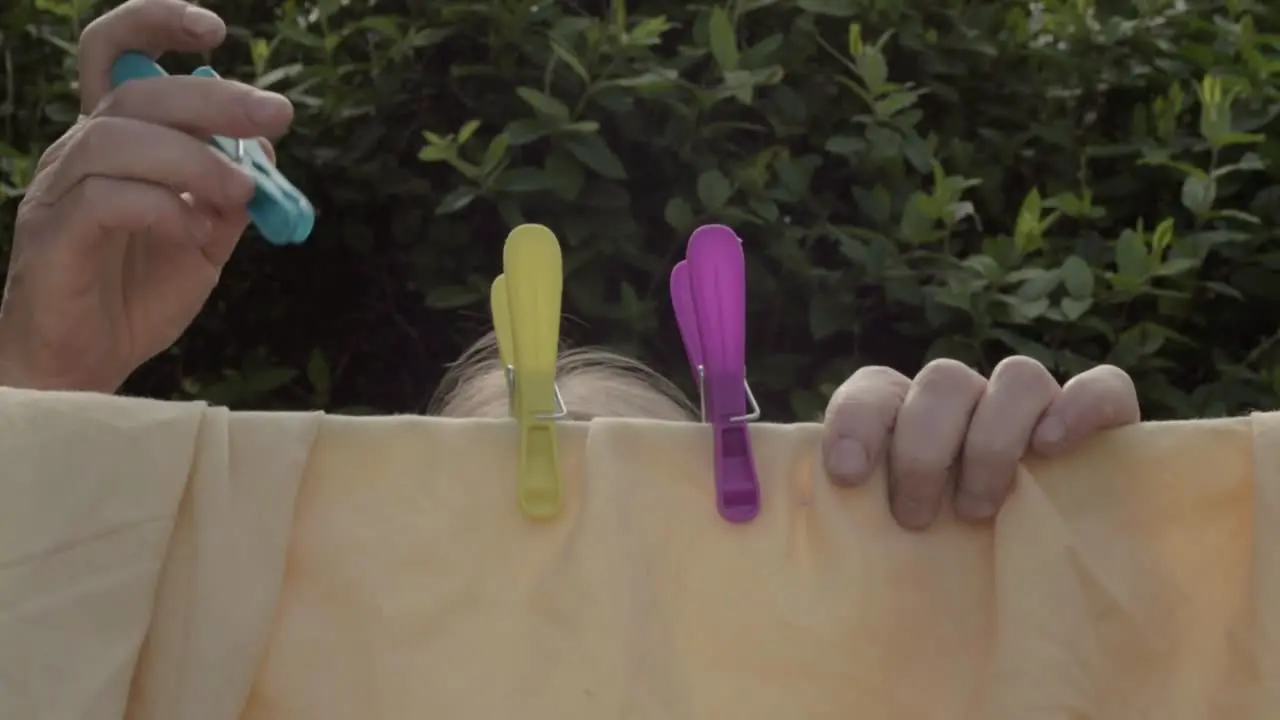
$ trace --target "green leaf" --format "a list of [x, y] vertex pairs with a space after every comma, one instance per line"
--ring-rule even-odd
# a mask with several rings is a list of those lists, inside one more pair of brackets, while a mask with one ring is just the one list
[[884, 57], [876, 47], [867, 47], [860, 55], [855, 58], [855, 64], [861, 77], [869, 92], [877, 96], [884, 90], [888, 77], [888, 68]]
[[664, 211], [664, 219], [674, 229], [681, 232], [691, 229], [695, 221], [693, 210], [687, 201], [679, 197], [672, 197], [666, 204]]
[[846, 308], [834, 298], [827, 295], [822, 295], [809, 300], [809, 325], [811, 337], [815, 340], [823, 340], [850, 328], [849, 314], [845, 312]]
[[1050, 270], [1032, 276], [1021, 285], [1016, 292], [1016, 297], [1023, 301], [1036, 301], [1047, 297], [1064, 280], [1059, 270]]
[[719, 5], [712, 9], [708, 27], [710, 47], [712, 54], [721, 70], [726, 73], [738, 70], [740, 59], [733, 23], [725, 9]]
[[1182, 205], [1198, 218], [1207, 217], [1212, 211], [1216, 195], [1216, 183], [1212, 178], [1189, 175], [1183, 181], [1180, 198]]
[[1016, 218], [1014, 235], [1017, 249], [1022, 252], [1029, 252], [1040, 247], [1041, 234], [1042, 200], [1037, 188], [1033, 187], [1025, 197]]
[[1239, 290], [1219, 281], [1208, 281], [1203, 284], [1205, 288], [1217, 294], [1227, 296], [1239, 300], [1245, 300], [1244, 295]]
[[779, 216], [779, 210], [776, 203], [763, 198], [751, 198], [748, 202], [749, 209], [766, 222], [773, 222], [777, 220]]
[[1261, 134], [1229, 132], [1215, 137], [1211, 140], [1215, 146], [1220, 148], [1235, 145], [1249, 145], [1260, 144], [1267, 141], [1267, 137]]
[[501, 164], [506, 158], [510, 144], [508, 139], [505, 134], [500, 133], [494, 136], [486, 148], [481, 164], [482, 168], [485, 173], [491, 172]]
[[802, 10], [819, 15], [824, 15], [838, 17], [853, 17], [863, 5], [852, 0], [798, 0], [797, 5]]
[[478, 188], [471, 186], [465, 185], [457, 188], [451, 192], [441, 201], [436, 210], [436, 215], [444, 215], [453, 213], [461, 210], [468, 206], [478, 195]]
[[520, 87], [514, 92], [534, 110], [541, 115], [563, 122], [567, 122], [571, 119], [570, 110], [564, 103], [553, 97], [535, 89], [527, 87]]
[[543, 117], [533, 117], [520, 119], [509, 123], [503, 133], [511, 147], [516, 147], [526, 145], [547, 136], [555, 129]]
[[538, 168], [524, 167], [506, 169], [498, 178], [494, 184], [494, 189], [506, 192], [523, 193], [539, 191], [549, 189], [552, 183], [545, 172]]
[[255, 371], [244, 378], [245, 391], [254, 395], [267, 393], [289, 384], [299, 374], [295, 369], [274, 367]]
[[429, 307], [437, 309], [454, 309], [473, 304], [481, 298], [481, 294], [477, 289], [467, 286], [454, 286], [435, 287], [428, 293], [425, 299], [425, 304]]
[[562, 141], [563, 147], [585, 165], [604, 177], [616, 180], [626, 179], [627, 175], [621, 161], [608, 146], [599, 134], [574, 134], [563, 136]]
[[1178, 275], [1200, 269], [1201, 264], [1198, 259], [1188, 258], [1172, 258], [1161, 263], [1150, 273], [1154, 276], [1162, 276], [1164, 277]]
[[1172, 218], [1167, 218], [1160, 223], [1153, 232], [1150, 239], [1152, 257], [1159, 258], [1164, 257], [1165, 251], [1172, 245], [1174, 238], [1174, 223]]
[[1086, 262], [1078, 256], [1070, 255], [1062, 264], [1060, 268], [1064, 287], [1072, 298], [1080, 300], [1093, 298], [1095, 285], [1093, 272]]
[[562, 44], [558, 39], [553, 36], [549, 36], [549, 40], [550, 46], [554, 54], [563, 62], [586, 84], [590, 83], [590, 77], [586, 69], [579, 58], [567, 47]]
[[430, 163], [446, 161], [455, 157], [457, 153], [456, 148], [446, 144], [438, 145], [426, 145], [420, 151], [418, 156], [420, 160]]
[[1092, 306], [1093, 302], [1092, 298], [1082, 298], [1068, 297], [1062, 299], [1059, 306], [1064, 316], [1069, 320], [1073, 321], [1077, 320], [1085, 314]]
[[331, 372], [323, 351], [316, 347], [312, 352], [309, 358], [306, 370], [306, 374], [308, 381], [317, 395], [326, 398], [330, 395], [331, 387]]
[[1026, 301], [1014, 304], [1012, 308], [1014, 312], [1015, 319], [1025, 322], [1030, 322], [1043, 316], [1050, 306], [1050, 301], [1046, 298]]
[[717, 170], [710, 170], [701, 174], [697, 181], [697, 193], [700, 201], [705, 208], [712, 210], [720, 209], [731, 196], [733, 191], [729, 181], [724, 174]]
[[937, 238], [936, 222], [926, 207], [930, 197], [916, 190], [908, 199], [903, 208], [903, 213], [899, 221], [901, 235], [909, 244], [924, 244], [932, 241]]
[[829, 137], [825, 143], [824, 148], [827, 152], [839, 155], [852, 155], [864, 151], [867, 144], [865, 140], [859, 137], [850, 135], [834, 135]]
[[885, 120], [889, 120], [902, 111], [915, 105], [918, 96], [917, 92], [895, 91], [875, 101], [874, 111], [877, 117]]
[[481, 121], [477, 119], [473, 119], [464, 124], [457, 134], [456, 144], [460, 146], [465, 144], [481, 126]]
[[557, 148], [548, 154], [545, 166], [545, 171], [553, 189], [558, 196], [566, 200], [574, 200], [579, 196], [585, 183], [585, 172], [583, 166], [568, 152], [561, 148]]
[[1116, 242], [1115, 251], [1115, 262], [1118, 274], [1129, 280], [1141, 280], [1147, 277], [1149, 270], [1149, 256], [1147, 248], [1140, 234], [1132, 230], [1125, 230]]

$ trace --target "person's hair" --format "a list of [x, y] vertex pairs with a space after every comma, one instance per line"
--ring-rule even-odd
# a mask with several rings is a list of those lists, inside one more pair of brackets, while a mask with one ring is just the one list
[[[557, 362], [557, 382], [570, 420], [589, 420], [596, 417], [617, 417], [680, 421], [695, 420], [698, 414], [696, 409], [676, 386], [637, 360], [598, 348], [579, 348], [560, 351]], [[495, 334], [489, 332], [466, 351], [449, 368], [429, 404], [429, 412], [434, 415], [459, 418], [466, 417], [499, 418], [509, 415], [509, 398], [505, 369], [500, 361]]]

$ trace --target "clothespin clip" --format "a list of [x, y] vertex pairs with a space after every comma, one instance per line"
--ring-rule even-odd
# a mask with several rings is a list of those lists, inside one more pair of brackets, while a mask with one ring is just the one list
[[504, 273], [497, 277], [491, 287], [491, 308], [501, 361], [505, 368], [512, 413], [519, 425], [520, 437], [517, 488], [518, 506], [526, 516], [535, 519], [547, 519], [559, 513], [563, 502], [555, 423], [568, 415], [556, 381], [563, 279], [562, 257], [558, 240], [545, 226], [526, 224], [515, 228], [508, 236], [504, 250]]
[[735, 524], [752, 520], [760, 510], [760, 492], [747, 423], [760, 418], [760, 409], [746, 380], [745, 361], [746, 291], [744, 254], [741, 241], [728, 226], [710, 225], [698, 228], [689, 239], [686, 256], [671, 272], [671, 295], [678, 325], [700, 394], [702, 420], [713, 427], [715, 455], [714, 471], [719, 515]]
[[[278, 171], [257, 142], [216, 136], [210, 139], [210, 143], [234, 162], [245, 166], [255, 181], [256, 192], [247, 205], [248, 213], [253, 223], [268, 242], [275, 245], [299, 244], [305, 241], [314, 227], [315, 213], [311, 202]], [[118, 58], [111, 69], [110, 82], [113, 89], [131, 80], [168, 76], [166, 72], [146, 55], [135, 52], [127, 52]], [[201, 67], [191, 74], [203, 77], [219, 77], [210, 67]]]

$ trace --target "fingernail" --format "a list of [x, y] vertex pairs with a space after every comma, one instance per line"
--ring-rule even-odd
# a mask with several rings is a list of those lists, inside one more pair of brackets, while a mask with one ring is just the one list
[[1054, 446], [1062, 442], [1065, 437], [1066, 431], [1065, 423], [1057, 417], [1049, 417], [1042, 421], [1036, 431], [1035, 442], [1038, 445]]
[[253, 122], [263, 125], [276, 125], [283, 122], [287, 122], [292, 112], [292, 106], [288, 99], [276, 93], [264, 92], [258, 92], [250, 99], [248, 111], [250, 118]]
[[192, 6], [186, 9], [182, 19], [182, 26], [188, 33], [200, 37], [204, 37], [217, 34], [223, 31], [224, 27], [223, 21], [214, 13], [204, 9]]
[[828, 471], [836, 481], [845, 483], [852, 482], [858, 479], [868, 471], [868, 459], [867, 454], [861, 443], [849, 437], [841, 437], [832, 448], [827, 457]]
[[892, 506], [893, 515], [901, 526], [908, 529], [919, 530], [926, 528], [930, 523], [932, 519], [929, 506], [906, 495], [898, 495], [893, 499]]
[[999, 502], [988, 495], [966, 492], [962, 492], [956, 497], [954, 508], [959, 517], [969, 520], [985, 520], [994, 516], [999, 509]]

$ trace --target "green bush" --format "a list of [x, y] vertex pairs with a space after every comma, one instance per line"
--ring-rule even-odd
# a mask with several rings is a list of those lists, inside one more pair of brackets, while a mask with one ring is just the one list
[[[911, 373], [930, 357], [953, 356], [986, 370], [1010, 352], [1035, 356], [1064, 377], [1102, 361], [1120, 365], [1136, 378], [1148, 416], [1215, 416], [1280, 405], [1279, 254], [1270, 246], [1279, 217], [1280, 8], [1248, 0], [1041, 0], [843, 0], [560, 3], [535, 0], [288, 0], [226, 0], [214, 6], [234, 27], [232, 40], [211, 59], [220, 72], [288, 93], [299, 109], [296, 129], [281, 145], [281, 164], [321, 208], [319, 228], [305, 247], [280, 250], [252, 238], [243, 244], [214, 301], [181, 344], [136, 375], [129, 391], [272, 408], [419, 410], [446, 363], [487, 324], [487, 293], [507, 230], [521, 221], [547, 224], [560, 236], [566, 257], [566, 335], [635, 353], [688, 386], [665, 280], [692, 227], [712, 220], [730, 224], [744, 237], [749, 258], [750, 366], [752, 383], [770, 419], [813, 418], [838, 381], [861, 364], [882, 362]], [[19, 0], [0, 9], [4, 78], [0, 107], [0, 192], [7, 196], [0, 245], [8, 244], [13, 207], [40, 150], [74, 118], [73, 44], [84, 23], [105, 8], [92, 0]], [[170, 71], [188, 71], [199, 58], [166, 59]]]

